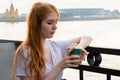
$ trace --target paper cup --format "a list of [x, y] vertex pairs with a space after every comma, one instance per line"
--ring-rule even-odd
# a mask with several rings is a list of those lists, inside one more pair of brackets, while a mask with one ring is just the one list
[[71, 51], [70, 55], [80, 55], [81, 49], [73, 49], [75, 50]]

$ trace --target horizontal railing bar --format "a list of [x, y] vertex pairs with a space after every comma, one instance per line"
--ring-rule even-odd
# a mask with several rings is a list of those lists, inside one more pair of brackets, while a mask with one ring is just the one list
[[96, 72], [97, 73], [108, 74], [118, 76], [120, 76], [120, 70], [118, 70], [106, 68], [93, 66], [83, 65], [79, 65], [79, 67], [77, 68], [72, 68], [75, 69], [87, 71]]
[[[116, 55], [120, 55], [120, 49], [113, 49], [109, 48], [95, 47], [90, 46], [86, 48], [87, 50], [88, 51], [94, 53], [98, 53], [107, 54]], [[15, 40], [8, 40], [0, 39], [0, 43], [6, 43], [13, 42], [18, 43], [16, 42], [20, 43], [23, 42], [21, 41], [17, 40], [19, 41]]]
[[0, 39], [0, 43], [5, 43], [14, 42], [18, 43], [16, 42], [21, 42], [23, 41], [12, 40], [8, 40]]
[[95, 47], [87, 47], [87, 49], [86, 47], [87, 51], [94, 53], [98, 53], [107, 54], [116, 55], [120, 55], [120, 49], [115, 49], [107, 48]]

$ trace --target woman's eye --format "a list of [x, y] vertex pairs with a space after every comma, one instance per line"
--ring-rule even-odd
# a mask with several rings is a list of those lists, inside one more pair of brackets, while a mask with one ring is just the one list
[[51, 22], [47, 22], [47, 24], [51, 25], [53, 23]]

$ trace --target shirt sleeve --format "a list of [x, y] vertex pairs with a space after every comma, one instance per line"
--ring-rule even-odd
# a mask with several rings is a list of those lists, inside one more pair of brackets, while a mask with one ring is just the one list
[[71, 40], [66, 40], [62, 41], [58, 41], [56, 42], [59, 46], [61, 50], [62, 56], [64, 56], [69, 46], [70, 46]]
[[[24, 51], [22, 52], [24, 53], [20, 53], [17, 57], [16, 66], [16, 76], [32, 76], [34, 74], [30, 75], [30, 74], [28, 69], [27, 68], [25, 73], [25, 66], [30, 62], [30, 58], [27, 59], [28, 55], [28, 51], [26, 50]], [[25, 63], [26, 58], [27, 60]]]

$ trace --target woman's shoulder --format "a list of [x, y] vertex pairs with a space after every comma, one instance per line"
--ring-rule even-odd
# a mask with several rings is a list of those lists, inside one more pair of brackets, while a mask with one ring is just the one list
[[28, 57], [29, 54], [30, 56], [30, 47], [26, 45], [23, 45], [19, 47], [18, 50], [19, 55], [26, 57]]
[[71, 43], [71, 40], [47, 40], [49, 44], [59, 46], [69, 44]]

